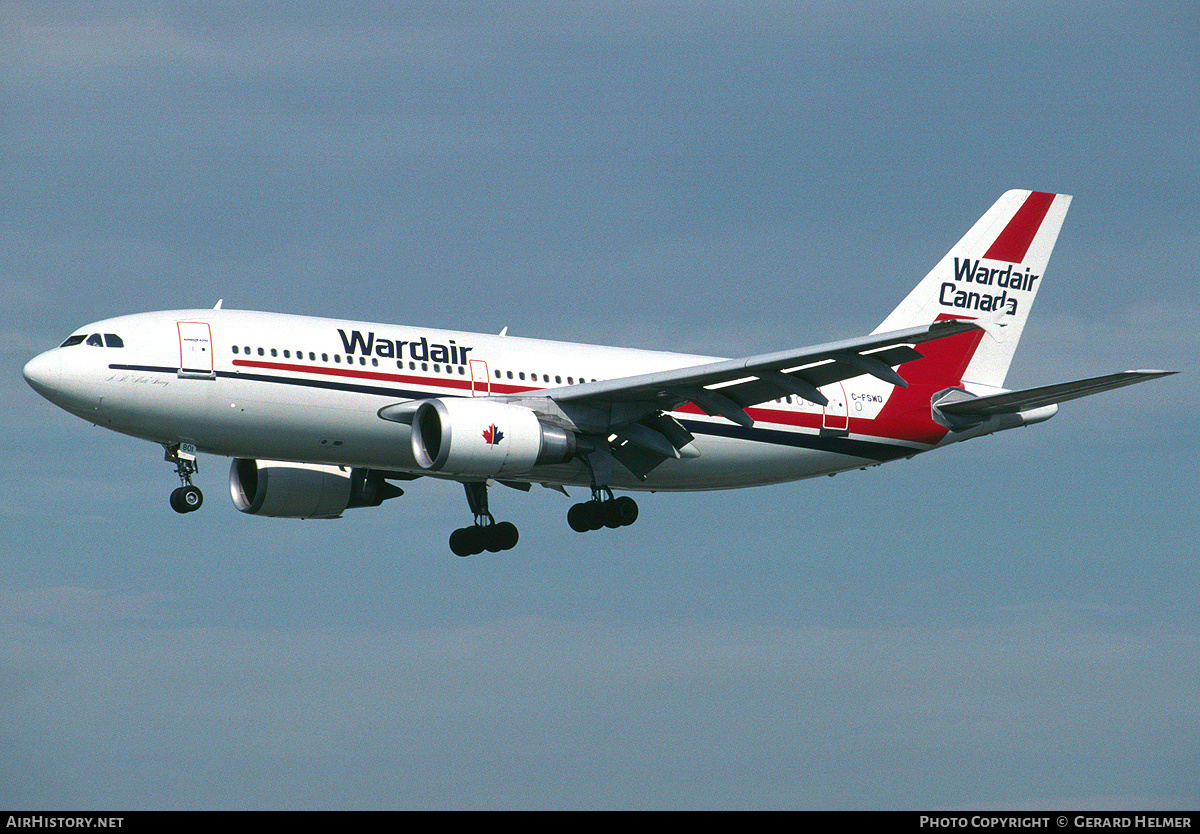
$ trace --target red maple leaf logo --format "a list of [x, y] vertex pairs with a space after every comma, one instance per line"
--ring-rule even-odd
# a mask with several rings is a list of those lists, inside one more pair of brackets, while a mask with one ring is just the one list
[[503, 432], [497, 428], [493, 423], [483, 430], [482, 436], [486, 443], [490, 445], [498, 445], [504, 437]]

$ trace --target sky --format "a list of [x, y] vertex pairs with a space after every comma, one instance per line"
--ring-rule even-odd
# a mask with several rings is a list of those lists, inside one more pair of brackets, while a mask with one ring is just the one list
[[[48, 810], [241, 808], [769, 809], [1198, 809], [1200, 800], [1200, 623], [1196, 578], [1200, 217], [1200, 11], [1194, 3], [879, 2], [255, 3], [0, 2], [0, 418], [0, 807]], [[211, 305], [588, 342], [741, 356], [869, 333], [1001, 193], [1013, 187], [1075, 195], [1007, 384], [1015, 388], [1144, 367], [1183, 373], [1064, 405], [1054, 420], [863, 472], [752, 490], [642, 497], [637, 525], [579, 536], [565, 525], [570, 500], [552, 492], [492, 489], [492, 510], [522, 530], [516, 550], [461, 560], [448, 553], [448, 532], [470, 520], [461, 488], [416, 480], [401, 498], [329, 522], [243, 516], [224, 498], [228, 460], [201, 458], [202, 511], [178, 517], [166, 501], [177, 481], [159, 447], [93, 427], [43, 401], [21, 379], [22, 364], [86, 323], [129, 312]]]

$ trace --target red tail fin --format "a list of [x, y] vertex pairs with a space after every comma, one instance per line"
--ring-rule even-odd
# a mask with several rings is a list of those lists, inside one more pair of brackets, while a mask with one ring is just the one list
[[976, 333], [964, 366], [956, 373], [950, 371], [971, 337], [953, 337], [939, 347], [923, 346], [938, 353], [940, 360], [911, 363], [901, 373], [907, 378], [914, 373], [936, 376], [948, 375], [993, 387], [1002, 386], [1071, 199], [1068, 195], [1024, 191], [1007, 191], [912, 291], [875, 332], [884, 332], [925, 324], [944, 318], [995, 318], [997, 326], [981, 338]]

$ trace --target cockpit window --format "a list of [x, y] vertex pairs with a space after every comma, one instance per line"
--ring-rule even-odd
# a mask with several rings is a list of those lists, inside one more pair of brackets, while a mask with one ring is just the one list
[[69, 347], [85, 343], [90, 346], [114, 348], [122, 348], [125, 346], [122, 338], [118, 334], [107, 333], [103, 334], [95, 333], [93, 334], [76, 334], [71, 336], [59, 346], [62, 347]]

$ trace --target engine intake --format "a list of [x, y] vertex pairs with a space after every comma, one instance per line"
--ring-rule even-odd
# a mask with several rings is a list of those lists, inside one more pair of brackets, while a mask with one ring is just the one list
[[230, 470], [230, 487], [232, 500], [239, 511], [262, 516], [294, 518], [337, 518], [348, 508], [377, 506], [387, 499], [404, 494], [402, 490], [384, 480], [382, 473], [358, 468], [251, 459], [233, 459]]
[[445, 398], [423, 401], [413, 415], [412, 442], [415, 459], [423, 469], [452, 475], [491, 476], [527, 474], [536, 466], [566, 463], [576, 454], [576, 439], [573, 432], [544, 422], [530, 409], [486, 399]]

